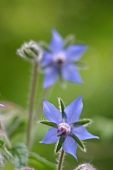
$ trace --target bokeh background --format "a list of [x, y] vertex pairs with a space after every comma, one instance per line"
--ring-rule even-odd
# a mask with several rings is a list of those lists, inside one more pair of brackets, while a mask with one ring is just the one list
[[[84, 108], [81, 117], [88, 117], [94, 120], [93, 124], [88, 129], [93, 133], [100, 136], [100, 140], [95, 140], [87, 141], [87, 153], [82, 153], [78, 148], [77, 153], [79, 160], [77, 163], [71, 155], [66, 155], [65, 165], [64, 169], [73, 169], [78, 163], [89, 162], [95, 165], [98, 170], [113, 170], [113, 95], [113, 0], [106, 0], [59, 0], [55, 1], [51, 0], [45, 1], [47, 0], [0, 0], [0, 101], [9, 101], [27, 110], [29, 94], [29, 88], [31, 77], [31, 63], [25, 61], [16, 55], [16, 50], [20, 47], [22, 43], [32, 40], [38, 41], [43, 40], [49, 43], [51, 36], [51, 29], [55, 27], [64, 38], [69, 34], [74, 34], [76, 38], [76, 43], [86, 44], [88, 48], [81, 60], [83, 62], [87, 64], [87, 69], [80, 70], [81, 75], [85, 85], [81, 85], [67, 83], [67, 88], [63, 90], [58, 81], [54, 86], [49, 96], [45, 98], [57, 106], [57, 98], [60, 97], [65, 101], [66, 105], [80, 95], [83, 95]], [[38, 126], [33, 149], [35, 151], [49, 160], [55, 162], [56, 156], [53, 156], [54, 145], [46, 145], [38, 144], [38, 141], [44, 137], [46, 131], [46, 127], [42, 127], [42, 125], [36, 125]], [[43, 75], [39, 75], [39, 88], [36, 96], [41, 96]]]

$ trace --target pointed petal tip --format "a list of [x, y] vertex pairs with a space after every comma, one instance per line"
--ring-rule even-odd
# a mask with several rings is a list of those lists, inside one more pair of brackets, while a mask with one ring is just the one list
[[49, 144], [47, 143], [43, 140], [39, 141], [40, 144]]
[[77, 99], [74, 100], [77, 100], [81, 101], [81, 102], [83, 106], [83, 101], [82, 103], [83, 98], [81, 94]]
[[80, 99], [82, 100], [82, 95], [81, 95], [77, 98]]
[[88, 139], [100, 139], [100, 137], [94, 135], [90, 138]]
[[43, 101], [43, 108], [46, 103], [48, 101], [45, 99], [41, 100]]
[[100, 139], [100, 137], [96, 136], [95, 135], [95, 139]]
[[51, 85], [50, 86], [45, 83], [43, 83], [43, 89], [46, 89], [50, 87]]
[[78, 162], [78, 159], [76, 155], [73, 155], [77, 162]]
[[42, 140], [40, 141], [39, 142], [39, 143], [43, 143], [43, 140]]
[[59, 34], [56, 28], [52, 28], [52, 34], [56, 33]]

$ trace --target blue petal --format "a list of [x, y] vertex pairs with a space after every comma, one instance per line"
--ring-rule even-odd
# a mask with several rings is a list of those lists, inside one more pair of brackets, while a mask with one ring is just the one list
[[68, 153], [74, 156], [75, 158], [76, 159], [77, 159], [76, 155], [77, 143], [72, 137], [68, 136], [67, 136], [64, 141], [62, 145], [63, 150]]
[[76, 135], [80, 140], [84, 140], [94, 138], [98, 139], [100, 137], [93, 135], [87, 131], [84, 127], [80, 125], [81, 126], [73, 127], [72, 129], [72, 133]]
[[52, 38], [50, 43], [50, 47], [49, 45], [51, 51], [54, 52], [59, 52], [61, 49], [62, 51], [62, 49], [64, 45], [63, 39], [62, 38], [58, 32], [54, 29], [52, 31]]
[[53, 60], [52, 61], [52, 56], [49, 52], [45, 51], [44, 52], [44, 53], [41, 63], [42, 66], [45, 67], [51, 64]]
[[78, 121], [83, 107], [82, 98], [82, 96], [79, 97], [75, 100], [69, 105], [64, 109], [64, 111], [66, 115], [67, 119], [67, 123], [70, 124]]
[[82, 80], [78, 71], [75, 66], [71, 64], [66, 64], [68, 65], [63, 65], [62, 68], [62, 77], [66, 80], [70, 81], [71, 82], [75, 82], [79, 84], [82, 84]]
[[77, 61], [81, 58], [83, 53], [86, 49], [87, 47], [84, 45], [71, 45], [66, 49], [65, 53], [66, 51], [66, 57], [68, 61]]
[[56, 68], [54, 67], [48, 67], [47, 69], [46, 67], [45, 74], [43, 84], [43, 88], [47, 88], [52, 85], [54, 84], [58, 77], [58, 72]]
[[49, 144], [57, 142], [59, 139], [59, 137], [57, 135], [57, 128], [50, 128], [47, 132], [45, 138], [39, 142], [42, 143]]
[[44, 114], [47, 120], [48, 120], [57, 124], [60, 124], [62, 121], [62, 116], [61, 112], [57, 109], [56, 108], [53, 104], [50, 103], [46, 100], [44, 100], [43, 103], [43, 108]]

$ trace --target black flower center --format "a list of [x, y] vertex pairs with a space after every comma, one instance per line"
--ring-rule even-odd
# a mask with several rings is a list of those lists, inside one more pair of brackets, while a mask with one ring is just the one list
[[57, 53], [59, 54], [55, 54], [53, 58], [54, 62], [59, 65], [62, 65], [65, 61], [65, 57], [64, 53]]
[[57, 59], [56, 63], [60, 65], [64, 62], [63, 60], [59, 58], [60, 59]]

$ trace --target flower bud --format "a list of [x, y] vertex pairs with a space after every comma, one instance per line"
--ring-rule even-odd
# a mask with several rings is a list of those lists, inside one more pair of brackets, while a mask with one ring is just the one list
[[41, 60], [43, 55], [43, 51], [40, 45], [37, 43], [33, 41], [29, 41], [31, 42], [25, 43], [23, 44], [20, 49], [17, 50], [17, 54], [21, 57], [27, 60], [32, 62], [32, 61], [36, 60], [34, 61], [40, 61]]
[[20, 170], [35, 170], [35, 169], [27, 167], [23, 167], [25, 168], [21, 168]]
[[78, 166], [75, 170], [96, 170], [91, 164], [87, 163], [83, 164], [82, 164]]

